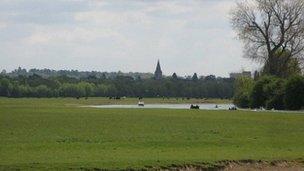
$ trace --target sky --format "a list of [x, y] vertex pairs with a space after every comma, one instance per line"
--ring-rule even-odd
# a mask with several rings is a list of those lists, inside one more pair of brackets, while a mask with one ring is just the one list
[[110, 0], [0, 0], [0, 70], [4, 69], [10, 71], [19, 67], [28, 69], [32, 68], [69, 69], [90, 71], [154, 72], [157, 62], [159, 58], [164, 75], [170, 75], [174, 72], [181, 76], [190, 75], [196, 72], [200, 75], [206, 75], [213, 74], [219, 76], [228, 76], [230, 72], [238, 72], [244, 70], [254, 71], [258, 66], [252, 61], [243, 57], [242, 42], [238, 39], [229, 22], [229, 12], [235, 4], [235, 0]]

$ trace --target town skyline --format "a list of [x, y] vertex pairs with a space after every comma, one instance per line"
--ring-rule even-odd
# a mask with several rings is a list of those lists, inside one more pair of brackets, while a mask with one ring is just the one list
[[14, 69], [11, 71], [7, 71], [4, 69], [0, 71], [0, 74], [5, 75], [7, 74], [11, 76], [25, 75], [29, 75], [36, 74], [40, 75], [44, 72], [64, 72], [68, 71], [72, 72], [75, 71], [81, 73], [85, 73], [89, 74], [86, 76], [88, 76], [95, 73], [95, 74], [99, 75], [103, 73], [106, 73], [112, 75], [109, 77], [114, 77], [120, 73], [121, 73], [126, 76], [133, 76], [134, 78], [141, 75], [144, 75], [143, 79], [144, 78], [154, 78], [158, 80], [159, 80], [166, 77], [173, 77], [173, 74], [174, 75], [180, 78], [188, 79], [196, 75], [200, 78], [201, 77], [203, 78], [207, 76], [211, 76], [227, 78], [236, 78], [240, 76], [252, 77], [252, 71], [248, 71], [242, 70], [235, 72], [231, 72], [226, 76], [218, 76], [213, 74], [205, 75], [201, 75], [196, 73], [198, 72], [193, 72], [192, 74], [186, 75], [179, 75], [175, 72], [174, 72], [170, 74], [163, 74], [162, 69], [162, 67], [160, 63], [160, 60], [158, 58], [155, 69], [153, 72], [142, 72], [132, 71], [128, 72], [116, 71], [106, 71], [86, 70], [73, 70], [75, 69], [68, 70], [64, 69], [60, 70], [57, 70], [49, 68], [28, 68], [30, 69], [23, 68], [19, 66], [18, 68]]

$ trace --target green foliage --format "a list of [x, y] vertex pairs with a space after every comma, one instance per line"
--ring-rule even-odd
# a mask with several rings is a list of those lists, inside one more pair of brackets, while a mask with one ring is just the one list
[[10, 96], [10, 92], [12, 88], [12, 85], [9, 79], [5, 78], [1, 78], [0, 81], [0, 96]]
[[284, 109], [284, 104], [283, 100], [284, 96], [284, 88], [285, 80], [278, 78], [273, 78], [269, 83], [265, 85], [264, 90], [264, 91], [266, 95], [266, 99], [267, 99], [264, 106], [265, 106], [265, 108], [269, 110], [272, 109], [280, 110]]
[[263, 107], [267, 109], [284, 109], [283, 99], [284, 95], [284, 80], [277, 77], [271, 76], [263, 76], [255, 82], [252, 91], [250, 95], [250, 107], [253, 108], [258, 108]]
[[225, 78], [217, 78], [214, 76], [208, 76], [204, 79], [199, 79], [195, 73], [193, 79], [188, 79], [178, 78], [176, 74], [173, 78], [164, 78], [160, 80], [135, 78], [128, 76], [123, 76], [121, 75], [114, 78], [104, 78], [106, 77], [98, 78], [93, 75], [80, 79], [63, 76], [45, 78], [35, 74], [30, 76], [6, 77], [0, 77], [0, 96], [13, 97], [77, 97], [75, 98], [94, 96], [108, 96], [112, 97], [116, 96], [141, 97], [182, 97], [205, 98], [231, 98], [233, 94], [233, 79]]
[[259, 79], [259, 80], [254, 83], [254, 85], [250, 94], [250, 107], [252, 108], [256, 108], [265, 107], [266, 99], [267, 101], [267, 96], [265, 88], [267, 84], [269, 84], [274, 77], [268, 76], [264, 76]]
[[86, 91], [84, 86], [81, 83], [77, 84], [66, 83], [61, 86], [59, 91], [61, 96], [66, 97], [84, 97], [86, 95]]
[[98, 84], [95, 89], [95, 92], [92, 94], [96, 94], [95, 95], [100, 97], [104, 97], [108, 94], [109, 94], [110, 85], [104, 84]]
[[239, 77], [235, 82], [235, 92], [233, 100], [234, 104], [238, 106], [239, 107], [243, 108], [247, 108], [249, 107], [250, 99], [250, 92], [252, 91], [253, 81], [251, 78], [245, 77]]
[[282, 78], [287, 78], [294, 75], [300, 75], [301, 73], [300, 63], [299, 62], [297, 58], [295, 58], [291, 57], [290, 53], [288, 50], [282, 51], [284, 50], [281, 49], [277, 50], [273, 57], [268, 59], [264, 65], [263, 72], [264, 75], [273, 75]]
[[304, 77], [302, 76], [294, 76], [287, 80], [285, 90], [285, 95], [284, 102], [287, 109], [294, 110], [298, 110], [304, 107]]
[[269, 110], [272, 109], [281, 110], [286, 109], [293, 110], [297, 110], [301, 109], [304, 105], [304, 76], [294, 76], [289, 78], [288, 80], [281, 78], [273, 76], [261, 76], [258, 80], [254, 82], [250, 79], [245, 79], [241, 78], [236, 81], [236, 88], [234, 98], [234, 102], [237, 106], [245, 108], [249, 107], [252, 108], [259, 108], [263, 107]]
[[50, 97], [51, 95], [50, 89], [45, 85], [40, 85], [36, 87], [35, 86], [34, 90], [36, 94], [35, 98], [36, 97]]

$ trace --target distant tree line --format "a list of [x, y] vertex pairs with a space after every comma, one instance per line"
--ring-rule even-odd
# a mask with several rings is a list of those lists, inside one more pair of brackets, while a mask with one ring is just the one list
[[139, 77], [144, 78], [142, 79], [148, 78], [152, 78], [154, 74], [150, 73], [146, 73], [134, 72], [124, 73], [120, 71], [116, 72], [108, 72], [92, 71], [88, 71], [68, 70], [62, 70], [42, 69], [37, 69], [35, 68], [27, 70], [23, 68], [20, 67], [8, 73], [7, 74], [6, 70], [2, 70], [1, 74], [6, 75], [12, 77], [17, 77], [21, 75], [24, 76], [30, 76], [34, 74], [41, 75], [39, 76], [46, 77], [66, 76], [74, 78], [81, 78], [88, 77], [92, 75], [96, 76], [98, 78], [114, 78], [118, 76], [128, 76], [136, 78]]
[[175, 73], [171, 76], [158, 80], [151, 78], [132, 77], [130, 76], [119, 75], [110, 78], [104, 77], [98, 77], [94, 74], [84, 77], [72, 77], [64, 75], [56, 76], [43, 76], [36, 74], [29, 75], [27, 72], [26, 74], [10, 76], [9, 74], [0, 74], [0, 96], [11, 97], [73, 97], [77, 98], [84, 97], [121, 97], [125, 96], [130, 97], [173, 97], [206, 98], [232, 98], [234, 89], [234, 79], [216, 77], [212, 75], [199, 78], [196, 73], [193, 77], [184, 78], [178, 77]]

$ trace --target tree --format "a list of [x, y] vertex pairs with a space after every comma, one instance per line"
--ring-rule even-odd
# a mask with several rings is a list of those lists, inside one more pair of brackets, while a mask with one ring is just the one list
[[176, 73], [173, 73], [172, 78], [173, 80], [177, 80], [178, 78]]
[[[244, 1], [237, 3], [237, 6], [233, 12], [231, 22], [239, 37], [245, 43], [245, 55], [249, 58], [253, 59], [268, 65], [265, 71], [268, 74], [277, 75], [277, 71], [275, 66], [275, 62], [284, 52], [289, 51], [288, 56], [285, 57], [285, 64], [293, 58], [303, 59], [304, 49], [304, 0], [254, 0], [252, 1]], [[277, 54], [279, 49], [281, 53]]]
[[192, 80], [195, 81], [199, 80], [198, 79], [197, 73], [194, 73], [193, 77], [192, 75]]
[[214, 75], [209, 75], [205, 77], [204, 80], [207, 81], [215, 81], [216, 80], [216, 76]]
[[50, 92], [49, 88], [47, 86], [43, 85], [40, 85], [35, 88], [37, 95], [36, 93], [36, 97], [49, 97], [51, 93]]
[[275, 61], [267, 61], [264, 66], [263, 70], [263, 74], [268, 74], [271, 68], [276, 71], [276, 76], [283, 78], [287, 78], [294, 75], [298, 75], [302, 73], [301, 72], [300, 64], [297, 58], [292, 58], [288, 59], [290, 55], [290, 52], [287, 50], [286, 49], [283, 53], [282, 49], [280, 49], [274, 54], [276, 59]]
[[20, 95], [18, 96], [23, 97], [27, 97], [31, 95], [31, 88], [27, 85], [19, 85], [18, 88], [19, 86], [19, 91]]
[[240, 77], [236, 79], [235, 84], [235, 94], [233, 98], [233, 101], [236, 106], [243, 108], [247, 108], [249, 107], [250, 99], [250, 95], [252, 88], [253, 84], [253, 80], [251, 78], [245, 77]]
[[84, 94], [84, 88], [82, 92], [81, 89], [76, 84], [66, 83], [64, 84], [62, 84], [59, 90], [61, 96], [66, 97], [80, 97], [84, 96], [85, 92]]
[[304, 107], [304, 77], [302, 76], [296, 76], [292, 77], [287, 81], [285, 89], [285, 93], [284, 102], [287, 109], [292, 110], [298, 110]]
[[109, 89], [109, 86], [105, 84], [100, 84], [96, 86], [94, 94], [96, 96], [103, 97], [107, 96], [109, 92], [108, 93]]
[[254, 73], [254, 79], [255, 81], [258, 80], [258, 79], [260, 75], [260, 73], [256, 70]]
[[1, 78], [3, 79], [0, 79], [0, 96], [10, 96], [10, 93], [12, 89], [12, 86], [9, 80], [10, 79], [5, 78]]
[[264, 94], [266, 95], [265, 108], [269, 110], [271, 109], [282, 110], [284, 109], [284, 104], [283, 100], [284, 96], [284, 88], [285, 80], [280, 78], [274, 77], [273, 77], [268, 84], [264, 85]]
[[0, 74], [2, 75], [6, 75], [6, 71], [7, 70], [3, 69]]
[[267, 84], [271, 83], [273, 78], [275, 77], [269, 76], [263, 76], [257, 81], [255, 83], [252, 89], [250, 96], [250, 106], [251, 108], [255, 108], [266, 107], [266, 103], [268, 96], [267, 97], [267, 92], [265, 92], [266, 88], [265, 88]]

